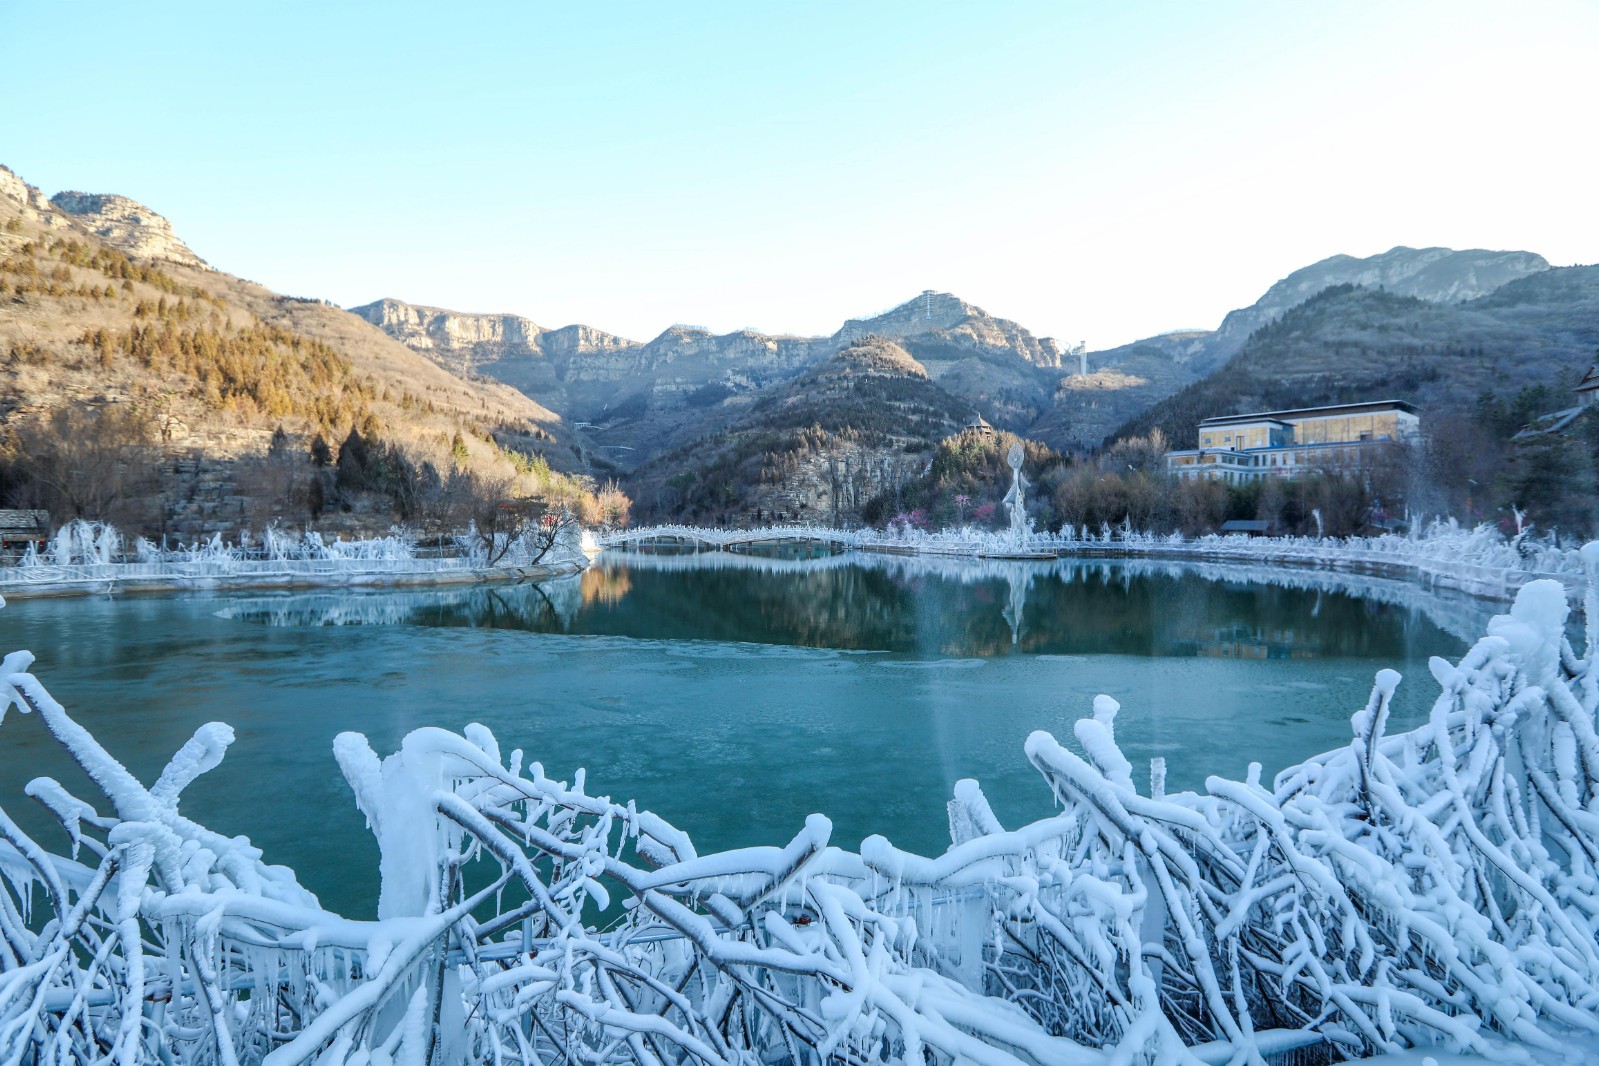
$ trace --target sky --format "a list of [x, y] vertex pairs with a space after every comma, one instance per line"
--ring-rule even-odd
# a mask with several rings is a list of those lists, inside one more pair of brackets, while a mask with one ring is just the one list
[[515, 312], [551, 328], [577, 321], [644, 341], [673, 323], [819, 335], [933, 289], [952, 293], [1038, 333], [1099, 349], [1168, 330], [1211, 327], [1292, 270], [1334, 254], [1371, 255], [1398, 245], [1531, 249], [1558, 265], [1599, 261], [1595, 56], [1599, 56], [1599, 2], [1035, 3], [343, 3], [53, 3], [0, 0], [0, 62], [9, 90], [0, 114], [0, 161], [49, 194], [65, 189], [126, 194], [168, 217], [186, 243], [216, 266], [282, 291], [352, 306], [385, 296], [466, 311]]

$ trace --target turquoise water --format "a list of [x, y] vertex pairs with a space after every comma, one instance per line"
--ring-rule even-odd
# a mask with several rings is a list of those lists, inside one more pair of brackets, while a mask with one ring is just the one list
[[[200, 723], [220, 719], [239, 734], [225, 762], [185, 792], [183, 812], [225, 833], [250, 835], [271, 861], [291, 865], [327, 905], [353, 915], [371, 914], [376, 900], [376, 849], [331, 756], [331, 739], [343, 729], [364, 732], [380, 755], [393, 751], [411, 728], [482, 723], [562, 779], [586, 766], [589, 791], [637, 801], [689, 831], [701, 850], [786, 841], [814, 810], [834, 819], [834, 841], [851, 848], [871, 832], [925, 853], [947, 844], [944, 805], [957, 778], [977, 777], [1007, 825], [1048, 815], [1053, 801], [1021, 751], [1028, 732], [1045, 728], [1064, 741], [1101, 691], [1122, 701], [1116, 735], [1144, 780], [1149, 757], [1167, 758], [1169, 789], [1198, 788], [1209, 773], [1243, 777], [1252, 758], [1272, 772], [1347, 740], [1349, 715], [1366, 701], [1374, 671], [1391, 665], [1403, 671], [1395, 727], [1418, 721], [1437, 693], [1424, 667], [1428, 655], [1458, 656], [1486, 608], [1385, 584], [1345, 591], [1260, 584], [1258, 572], [1115, 564], [934, 562], [853, 557], [769, 564], [720, 556], [660, 559], [605, 555], [589, 573], [546, 584], [433, 591], [156, 596], [16, 601], [0, 612], [0, 649], [29, 648], [39, 656], [34, 672], [85, 726], [147, 782]], [[33, 718], [10, 714], [0, 727], [0, 803], [34, 832], [47, 829], [20, 789], [32, 776], [50, 774], [84, 797], [99, 799]]]

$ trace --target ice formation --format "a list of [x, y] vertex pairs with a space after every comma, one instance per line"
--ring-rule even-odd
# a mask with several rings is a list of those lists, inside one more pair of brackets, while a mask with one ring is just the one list
[[1345, 746], [1281, 773], [1273, 785], [1211, 777], [1204, 793], [1164, 794], [1164, 766], [1153, 767], [1147, 795], [1115, 742], [1116, 700], [1101, 696], [1074, 730], [1084, 755], [1037, 731], [1024, 747], [1060, 809], [1019, 829], [1000, 825], [975, 781], [959, 782], [949, 805], [950, 848], [936, 858], [910, 854], [875, 836], [853, 851], [833, 845], [828, 819], [814, 815], [788, 844], [699, 856], [686, 834], [652, 814], [554, 779], [482, 728], [417, 730], [383, 760], [355, 733], [339, 737], [334, 756], [382, 848], [381, 916], [362, 922], [331, 913], [243, 838], [223, 838], [179, 813], [183, 789], [220, 763], [233, 734], [220, 723], [198, 729], [152, 786], [141, 783], [50, 697], [20, 651], [0, 663], [0, 704], [36, 714], [100, 789], [93, 802], [43, 778], [25, 788], [60, 821], [67, 843], [54, 852], [0, 812], [0, 1063], [118, 1062], [320, 1064], [601, 1062], [686, 1063], [1311, 1063], [1421, 1048], [1544, 1062], [1575, 1039], [1599, 1042], [1599, 632], [1579, 650], [1566, 638], [1566, 590], [1534, 581], [1458, 663], [1431, 663], [1440, 693], [1427, 723], [1403, 735], [1385, 731], [1398, 674], [1382, 670]]
[[1005, 545], [1012, 551], [1024, 551], [1028, 546], [1032, 532], [1032, 521], [1026, 512], [1025, 491], [1031, 484], [1022, 473], [1024, 451], [1020, 443], [1011, 444], [1006, 460], [1013, 473], [1012, 484], [1003, 501], [1009, 515], [1008, 538]]
[[1010, 529], [998, 531], [970, 526], [929, 531], [897, 523], [888, 529], [842, 529], [806, 524], [775, 525], [752, 529], [721, 529], [675, 525], [638, 527], [599, 534], [593, 542], [600, 547], [620, 547], [650, 542], [679, 544], [687, 547], [732, 549], [762, 542], [808, 540], [872, 552], [969, 557], [1026, 555], [1067, 555], [1188, 558], [1197, 560], [1298, 565], [1358, 572], [1396, 573], [1478, 594], [1505, 598], [1528, 579], [1555, 578], [1574, 585], [1583, 579], [1584, 565], [1579, 549], [1564, 546], [1554, 537], [1538, 542], [1523, 533], [1509, 539], [1490, 526], [1464, 527], [1451, 519], [1414, 527], [1410, 533], [1348, 538], [1209, 536], [1145, 533], [1126, 527], [1063, 527], [1054, 533], [1028, 529], [1019, 543]]
[[77, 519], [60, 528], [42, 553], [30, 544], [16, 566], [0, 569], [0, 586], [8, 590], [103, 589], [143, 585], [201, 586], [298, 583], [365, 584], [417, 579], [464, 580], [497, 571], [502, 574], [537, 567], [547, 571], [580, 569], [587, 563], [581, 547], [581, 532], [574, 524], [481, 535], [473, 527], [442, 549], [419, 550], [412, 532], [394, 527], [387, 536], [328, 540], [315, 530], [292, 535], [270, 525], [253, 545], [249, 533], [241, 533], [238, 544], [227, 544], [218, 533], [209, 540], [167, 548], [138, 537], [129, 553], [119, 532], [110, 525]]

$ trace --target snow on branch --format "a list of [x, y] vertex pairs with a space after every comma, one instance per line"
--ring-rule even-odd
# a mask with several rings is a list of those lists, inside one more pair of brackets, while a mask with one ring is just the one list
[[340, 735], [333, 754], [381, 847], [382, 894], [375, 922], [336, 916], [242, 838], [222, 838], [178, 812], [183, 788], [220, 765], [233, 734], [219, 723], [200, 728], [153, 785], [143, 785], [46, 693], [21, 651], [0, 666], [0, 703], [37, 715], [101, 792], [80, 798], [46, 778], [27, 785], [67, 834], [55, 852], [0, 812], [0, 1062], [308, 1063], [1062, 1063], [1327, 1062], [1416, 1047], [1484, 1053], [1512, 1041], [1534, 1059], [1562, 1033], [1599, 1041], [1599, 685], [1594, 642], [1570, 644], [1564, 588], [1538, 580], [1458, 663], [1431, 662], [1439, 696], [1425, 725], [1398, 735], [1385, 728], [1399, 674], [1382, 670], [1345, 746], [1283, 772], [1273, 785], [1209, 777], [1204, 793], [1164, 794], [1162, 765], [1143, 792], [1115, 739], [1116, 701], [1102, 696], [1076, 726], [1076, 749], [1037, 731], [1024, 748], [1060, 809], [1024, 827], [1003, 827], [974, 781], [960, 782], [949, 805], [950, 848], [935, 858], [910, 854], [875, 836], [853, 851], [836, 846], [819, 814], [785, 845], [699, 855], [684, 832], [650, 813], [553, 778], [480, 726], [415, 731], [383, 759], [357, 734]]

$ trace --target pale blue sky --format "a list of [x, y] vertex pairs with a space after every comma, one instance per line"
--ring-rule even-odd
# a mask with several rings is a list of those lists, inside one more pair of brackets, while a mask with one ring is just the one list
[[466, 310], [515, 311], [551, 327], [579, 321], [644, 340], [674, 322], [819, 334], [931, 288], [951, 291], [1038, 332], [1100, 348], [1167, 329], [1212, 325], [1290, 270], [1336, 252], [1367, 256], [1397, 244], [1530, 249], [1558, 264], [1599, 261], [1598, 3], [1118, 3], [392, 4], [40, 3], [0, 0], [1, 161], [41, 188], [125, 193], [167, 215], [188, 244], [219, 267], [285, 291], [354, 305], [383, 295]]

